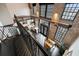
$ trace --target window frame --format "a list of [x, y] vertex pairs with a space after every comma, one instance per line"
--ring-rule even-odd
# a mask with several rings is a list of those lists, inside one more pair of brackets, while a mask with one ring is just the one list
[[[48, 4], [47, 7], [46, 16], [47, 18], [51, 18], [52, 16], [54, 4]], [[51, 17], [47, 16], [49, 11], [48, 8], [49, 5], [52, 5], [52, 11], [49, 12], [51, 12], [50, 16]]]
[[[59, 42], [61, 45], [64, 44], [64, 41], [63, 41], [67, 33], [68, 33], [69, 30], [69, 28], [66, 28], [67, 30], [64, 30], [64, 34], [59, 36], [57, 38], [59, 37], [60, 39], [56, 39], [56, 37], [58, 34], [57, 33], [59, 30], [61, 35], [62, 33], [63, 28], [65, 28], [65, 27], [59, 25], [59, 26], [58, 25], [55, 33], [55, 36], [54, 37], [56, 41]], [[60, 27], [60, 29], [57, 28]], [[60, 29], [62, 29], [61, 31]], [[61, 37], [63, 38], [61, 39]], [[57, 35], [56, 35], [57, 34]], [[63, 37], [62, 36], [63, 36]]]
[[[75, 3], [65, 3], [64, 8], [62, 14], [61, 13], [61, 20], [69, 21], [73, 22], [75, 19], [79, 11], [79, 9], [77, 12], [70, 12], [71, 13], [72, 13], [72, 15], [71, 14], [70, 19], [72, 17], [75, 17], [72, 19], [74, 20], [68, 19], [66, 19], [62, 18], [63, 17], [63, 13], [66, 12], [68, 12], [70, 11], [65, 11], [66, 5], [69, 4], [75, 4]], [[73, 13], [77, 13], [76, 14], [75, 16], [72, 16], [73, 14]], [[67, 7], [67, 9], [70, 8], [74, 8], [72, 7]], [[76, 3], [76, 5], [77, 4], [79, 3]], [[76, 8], [78, 7], [73, 7]], [[68, 16], [67, 15], [67, 17], [68, 17]]]
[[40, 32], [38, 33], [40, 33], [46, 37], [48, 37], [48, 35], [49, 27], [43, 24], [40, 24]]
[[[54, 3], [43, 3], [45, 4], [40, 4], [40, 17], [41, 15], [41, 5], [46, 5], [45, 10], [45, 15], [44, 13], [45, 17], [46, 18], [50, 18], [46, 16], [48, 15], [47, 14], [48, 8], [47, 10], [48, 6], [48, 5], [52, 5], [53, 8]], [[51, 14], [50, 19], [52, 16]], [[42, 17], [44, 17], [43, 15]]]
[[41, 4], [40, 7], [40, 16], [44, 17], [46, 17], [45, 13], [46, 14], [46, 6], [45, 4], [45, 9], [44, 14], [45, 12], [44, 16], [41, 15]]

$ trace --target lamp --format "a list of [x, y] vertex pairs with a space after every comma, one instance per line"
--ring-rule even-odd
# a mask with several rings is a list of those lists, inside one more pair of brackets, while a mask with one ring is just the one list
[[55, 13], [53, 16], [52, 21], [55, 25], [58, 24], [59, 20], [59, 16], [58, 13]]
[[36, 15], [38, 18], [39, 16], [39, 12], [37, 10]]

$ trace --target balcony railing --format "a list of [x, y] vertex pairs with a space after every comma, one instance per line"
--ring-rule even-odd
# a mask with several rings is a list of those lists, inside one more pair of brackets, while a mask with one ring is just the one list
[[31, 33], [27, 28], [27, 30], [18, 22], [18, 18], [16, 17], [15, 16], [15, 21], [17, 24], [21, 34], [24, 39], [24, 41], [25, 41], [27, 46], [29, 50], [31, 55], [34, 56], [44, 55], [47, 56], [51, 54], [43, 47], [41, 45]]
[[[43, 19], [48, 22], [51, 23], [55, 24], [53, 23], [55, 22], [51, 22], [49, 18], [40, 17], [30, 16], [18, 16], [16, 17], [15, 15], [15, 21], [17, 24], [21, 34], [23, 36], [24, 40], [25, 41], [27, 46], [29, 50], [31, 55], [50, 55], [50, 53], [46, 48], [42, 47], [40, 43], [38, 42], [34, 36], [28, 29], [24, 28], [22, 24], [18, 21], [18, 19], [22, 19], [23, 20], [25, 18], [29, 19], [27, 18], [32, 19]], [[68, 28], [69, 29], [72, 25], [64, 23], [58, 22], [57, 25], [53, 25], [57, 27], [60, 26], [66, 28]], [[47, 35], [45, 31], [43, 31], [42, 34], [46, 35], [48, 38], [48, 33]], [[58, 43], [58, 41], [56, 45], [59, 47], [61, 47]], [[46, 28], [50, 28], [50, 24], [49, 26]], [[48, 31], [48, 30], [47, 29], [47, 31]], [[64, 38], [63, 37], [63, 39], [64, 39]], [[40, 52], [39, 53], [39, 51], [40, 51]]]

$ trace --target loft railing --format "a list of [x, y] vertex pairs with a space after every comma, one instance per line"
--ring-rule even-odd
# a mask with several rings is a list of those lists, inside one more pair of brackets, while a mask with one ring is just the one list
[[[28, 21], [28, 17], [30, 19], [44, 19], [46, 21], [54, 24], [56, 22], [52, 22], [51, 19], [51, 18], [44, 17], [40, 16], [39, 17], [33, 16], [17, 16], [18, 19], [22, 19], [27, 18]], [[56, 26], [60, 25], [64, 27], [68, 28], [72, 27], [72, 24], [62, 23], [64, 22], [58, 22], [57, 25], [54, 26]]]
[[[37, 19], [40, 20], [40, 19], [44, 19], [44, 21], [46, 21], [53, 24], [53, 25], [57, 27], [57, 29], [58, 29], [59, 26], [63, 27], [63, 28], [68, 28], [68, 29], [72, 27], [72, 25], [70, 24], [59, 22], [56, 25], [54, 25], [55, 22], [51, 22], [50, 18], [45, 18], [45, 17], [35, 17], [35, 16], [18, 16], [14, 18], [16, 19], [17, 24], [19, 24], [19, 26], [18, 26], [20, 28], [20, 31], [22, 35], [25, 37], [26, 33], [28, 33], [25, 29], [23, 29], [23, 26], [19, 23], [18, 19], [24, 19], [24, 18], [27, 18], [28, 19], [29, 18], [29, 19]], [[57, 44], [56, 44], [58, 47], [61, 47], [60, 44], [56, 39], [55, 41]], [[27, 37], [29, 36], [30, 37], [31, 36], [31, 38], [33, 38], [31, 35], [27, 35]], [[50, 25], [47, 27], [50, 28]], [[66, 34], [64, 35], [63, 40]], [[45, 33], [44, 33], [45, 31], [43, 32], [44, 35]], [[48, 36], [48, 34], [45, 35]], [[27, 41], [27, 44], [29, 40]], [[54, 37], [54, 39], [56, 38]], [[56, 31], [57, 32], [57, 30]], [[23, 31], [25, 31], [23, 32]], [[56, 34], [55, 35], [56, 36]], [[35, 41], [35, 42], [37, 42]], [[40, 44], [39, 44], [41, 46]], [[21, 28], [22, 27], [22, 28]], [[26, 32], [26, 33], [25, 33]], [[30, 43], [31, 44], [31, 43]], [[29, 46], [29, 45], [28, 45]], [[31, 45], [32, 46], [32, 45]], [[45, 52], [44, 53], [45, 53]]]
[[23, 36], [24, 40], [25, 41], [28, 48], [32, 56], [39, 55], [43, 55], [47, 56], [50, 55], [48, 51], [43, 47], [41, 45], [31, 33], [26, 29], [18, 22], [18, 19], [15, 15], [15, 21], [17, 24], [21, 34]]

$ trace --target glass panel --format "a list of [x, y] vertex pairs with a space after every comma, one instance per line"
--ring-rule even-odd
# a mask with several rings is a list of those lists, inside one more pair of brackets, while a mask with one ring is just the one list
[[65, 11], [63, 15], [66, 15], [67, 11], [66, 13]]
[[63, 41], [63, 39], [68, 29], [66, 28], [61, 27], [63, 26], [58, 26], [58, 27], [55, 38], [58, 42], [62, 43]]
[[45, 18], [45, 11], [46, 5], [41, 5], [41, 16], [44, 16]]
[[69, 21], [70, 17], [69, 15], [67, 19], [68, 19]]
[[69, 7], [69, 4], [66, 4], [66, 7]]
[[75, 8], [71, 8], [71, 12], [74, 12]]
[[69, 7], [72, 7], [73, 5], [74, 4], [70, 4]]
[[43, 27], [44, 26], [40, 25], [40, 33], [43, 33]]
[[64, 16], [62, 16], [62, 19], [64, 19]]
[[69, 14], [69, 12], [66, 12], [66, 16], [70, 15]]
[[71, 20], [75, 19], [73, 18], [75, 17], [71, 17]]
[[47, 27], [45, 27], [44, 30], [44, 34], [47, 35]]
[[[79, 3], [71, 3], [73, 4], [69, 3], [71, 4], [66, 4], [66, 6], [62, 16], [62, 18], [68, 20], [66, 19], [70, 20], [74, 20], [74, 18], [79, 9]], [[70, 17], [73, 16], [72, 18]], [[78, 7], [78, 8], [77, 9], [77, 7]]]
[[52, 14], [53, 6], [51, 3], [51, 5], [47, 5], [47, 13], [46, 17], [49, 18], [51, 18]]
[[79, 2], [77, 5], [77, 8], [79, 8]]
[[64, 16], [64, 19], [66, 19], [66, 16]]
[[76, 7], [77, 6], [76, 2], [74, 5], [73, 3], [73, 7]]
[[65, 8], [65, 11], [69, 10], [67, 9], [69, 8]]
[[49, 7], [47, 8], [52, 8], [53, 7], [52, 4], [47, 6]]
[[67, 17], [69, 16], [65, 16], [65, 19], [69, 18]]
[[73, 18], [76, 14], [77, 13], [73, 13], [72, 17], [73, 15]]
[[72, 13], [69, 13], [69, 17], [72, 16]]
[[79, 9], [79, 8], [75, 8], [75, 12], [77, 12]]
[[71, 8], [67, 8], [69, 9], [66, 11], [70, 12], [71, 10]]

